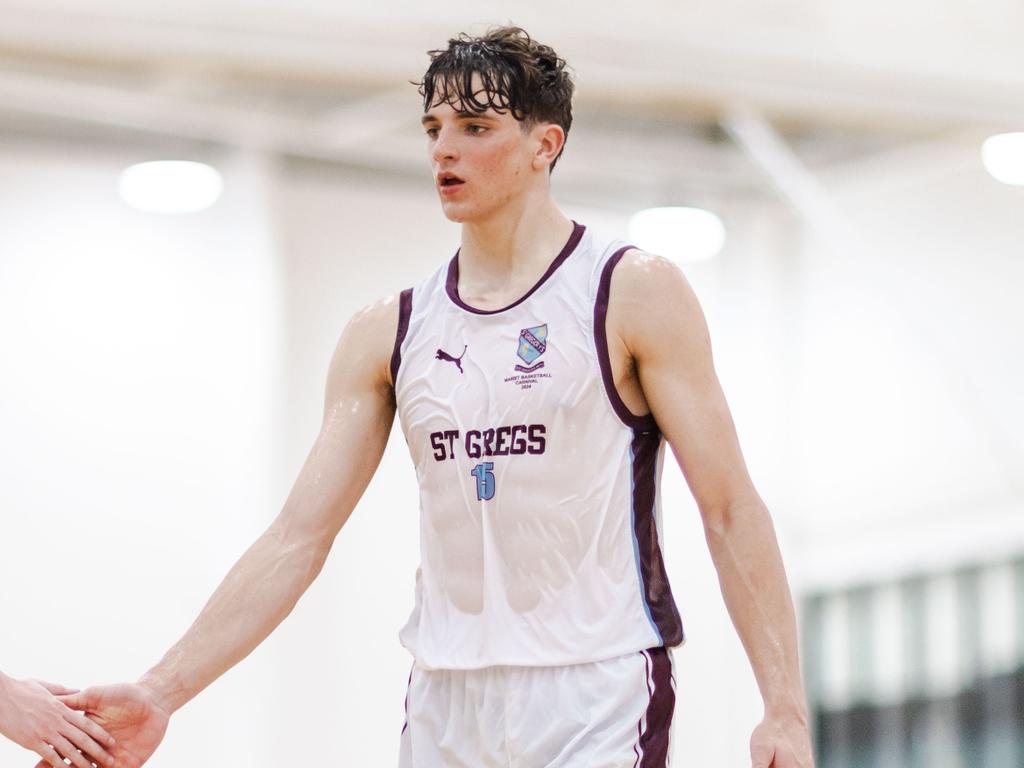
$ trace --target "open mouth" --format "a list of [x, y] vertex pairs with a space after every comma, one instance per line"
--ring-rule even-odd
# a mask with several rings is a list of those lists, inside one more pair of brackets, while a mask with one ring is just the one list
[[440, 182], [441, 187], [447, 187], [459, 185], [464, 183], [464, 181], [458, 177], [454, 175], [446, 175], [441, 177]]

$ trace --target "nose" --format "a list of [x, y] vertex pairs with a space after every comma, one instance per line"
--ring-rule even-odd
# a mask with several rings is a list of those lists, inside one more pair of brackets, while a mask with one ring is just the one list
[[457, 153], [454, 141], [448, 128], [444, 127], [440, 127], [431, 147], [431, 158], [435, 163], [445, 160], [452, 160], [457, 159]]

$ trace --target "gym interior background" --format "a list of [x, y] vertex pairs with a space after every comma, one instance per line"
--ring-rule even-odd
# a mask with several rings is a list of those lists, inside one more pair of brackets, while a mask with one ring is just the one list
[[[118, 0], [0, 0], [0, 616], [0, 664], [7, 673], [83, 686], [138, 678], [183, 633], [232, 563], [277, 514], [319, 428], [326, 366], [348, 316], [366, 303], [411, 285], [455, 253], [460, 231], [442, 215], [432, 184], [414, 85], [434, 49], [456, 33], [512, 21], [567, 57], [577, 77], [575, 121], [552, 182], [556, 200], [577, 221], [626, 236], [637, 211], [664, 206], [709, 210], [722, 227], [709, 255], [689, 251], [699, 236], [679, 225], [668, 236], [707, 313], [717, 367], [755, 483], [774, 518], [795, 598], [818, 766], [1024, 767], [1024, 303], [1024, 153], [1015, 134], [1024, 131], [1024, 5], [1007, 0], [849, 4], [832, 0], [498, 3], [452, 0], [444, 4]], [[322, 575], [276, 634], [175, 717], [152, 766], [390, 765], [396, 762], [410, 660], [396, 636], [412, 605], [418, 541], [416, 479], [397, 423], [380, 470], [337, 542]], [[674, 763], [742, 767], [762, 707], [756, 684], [721, 598], [695, 504], [671, 458], [663, 485], [665, 558], [688, 638], [678, 653]], [[125, 170], [142, 162], [202, 162], [217, 170], [207, 208], [159, 214], [134, 197]], [[31, 755], [4, 741], [0, 764], [28, 766]]]

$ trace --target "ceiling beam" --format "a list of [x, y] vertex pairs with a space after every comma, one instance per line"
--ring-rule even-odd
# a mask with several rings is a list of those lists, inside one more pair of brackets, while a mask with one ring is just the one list
[[[941, 128], [967, 124], [984, 124], [995, 130], [1024, 124], [1024, 99], [1020, 98], [1021, 81], [984, 79], [976, 75], [958, 80], [891, 68], [884, 71], [790, 54], [786, 56], [702, 47], [652, 37], [641, 44], [626, 41], [614, 52], [604, 43], [577, 31], [567, 35], [565, 48], [580, 79], [580, 98], [590, 101], [644, 103], [722, 110], [735, 103], [751, 104], [774, 121], [792, 120], [869, 125], [888, 124], [920, 128], [922, 122]], [[403, 24], [372, 25], [337, 17], [324, 18], [308, 13], [209, 14], [205, 19], [155, 18], [148, 9], [144, 15], [56, 12], [16, 6], [5, 8], [0, 33], [0, 51], [131, 64], [136, 72], [147, 66], [216, 72], [246, 73], [260, 77], [394, 87], [420, 76], [427, 62], [425, 50], [445, 38], [450, 31], [415, 19]]]

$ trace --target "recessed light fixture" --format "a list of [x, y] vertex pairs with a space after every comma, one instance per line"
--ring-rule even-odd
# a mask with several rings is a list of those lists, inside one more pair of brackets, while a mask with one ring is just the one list
[[118, 190], [121, 197], [127, 204], [139, 210], [160, 213], [183, 213], [200, 211], [210, 207], [219, 199], [223, 190], [223, 182], [220, 173], [212, 167], [203, 163], [188, 161], [151, 161], [133, 165], [122, 171], [118, 181]]
[[639, 248], [681, 262], [697, 261], [712, 258], [721, 251], [725, 238], [725, 227], [717, 215], [705, 209], [690, 207], [670, 206], [651, 208], [639, 211], [630, 218], [628, 228], [630, 241]]
[[985, 140], [982, 146], [982, 160], [985, 167], [992, 176], [1003, 183], [1014, 185], [1024, 185], [1024, 132], [1010, 132], [991, 136]]

